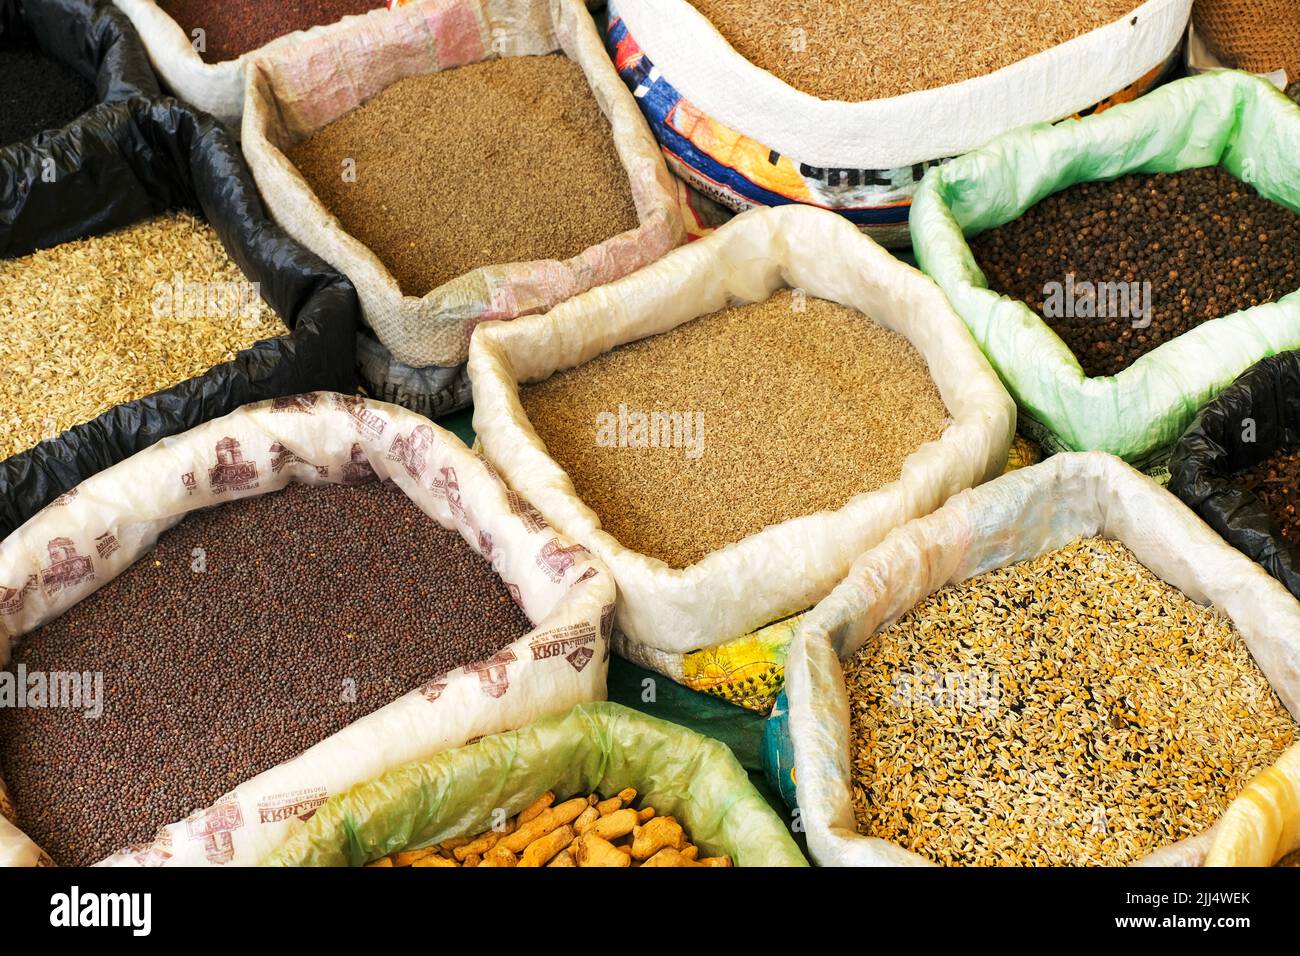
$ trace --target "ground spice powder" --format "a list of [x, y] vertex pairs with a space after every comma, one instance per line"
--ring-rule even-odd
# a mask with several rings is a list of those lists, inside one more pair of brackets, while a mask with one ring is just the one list
[[[626, 547], [680, 568], [772, 524], [818, 511], [839, 509], [853, 496], [899, 478], [906, 454], [941, 435], [949, 416], [922, 356], [903, 338], [844, 306], [782, 290], [763, 302], [724, 310], [618, 349], [520, 391], [524, 410], [552, 458], [568, 473], [580, 498], [599, 515], [603, 528]], [[686, 422], [704, 422], [702, 452], [688, 458], [688, 448], [602, 446], [599, 423], [619, 414], [622, 405], [630, 412], [674, 411]]]
[[954, 865], [1122, 865], [1210, 827], [1254, 774], [1272, 764], [1295, 739], [1297, 725], [1273, 692], [1232, 623], [1215, 610], [1196, 604], [1141, 565], [1121, 543], [1087, 538], [1047, 554], [939, 590], [843, 662], [850, 707], [854, 811], [860, 832], [880, 837], [940, 863]]
[[910, 3], [905, 0], [876, 0], [869, 4], [844, 0], [768, 0], [758, 5], [749, 0], [689, 0], [742, 56], [799, 90], [826, 100], [859, 101], [888, 97], [946, 85], [990, 73], [1121, 18], [1140, 5], [1138, 0], [1051, 0], [1029, 3], [1018, 0], [945, 0], [941, 3]]
[[279, 764], [441, 673], [488, 657], [532, 628], [489, 565], [454, 532], [442, 529], [394, 486], [373, 482], [358, 486], [297, 487], [193, 514], [161, 539], [153, 553], [53, 622], [21, 639], [10, 668], [103, 673], [103, 717], [88, 720], [77, 709], [0, 709], [0, 769], [10, 790], [21, 828], [61, 865], [87, 865], [131, 844], [149, 841], [159, 827], [201, 809], [252, 776]]
[[[418, 296], [481, 266], [546, 259], [565, 260], [639, 224], [628, 178], [617, 154], [611, 132], [580, 67], [561, 55], [495, 59], [401, 81], [291, 149], [288, 156], [323, 203], [338, 218], [343, 228], [375, 253], [394, 275], [405, 295]], [[355, 162], [355, 178], [344, 178], [344, 160]]]
[[[202, 374], [260, 340], [285, 335], [289, 330], [257, 294], [225, 251], [215, 230], [189, 213], [177, 212], [104, 236], [75, 241], [12, 260], [0, 260], [0, 459], [16, 454], [127, 401], [138, 399]], [[169, 290], [175, 290], [177, 278], [191, 289], [168, 300]]]

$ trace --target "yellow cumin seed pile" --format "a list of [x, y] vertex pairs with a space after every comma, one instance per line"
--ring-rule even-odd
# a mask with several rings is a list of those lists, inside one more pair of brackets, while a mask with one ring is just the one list
[[0, 260], [0, 460], [14, 455], [125, 402], [141, 398], [201, 374], [262, 339], [284, 335], [288, 330], [269, 307], [257, 298], [249, 309], [174, 318], [159, 314], [160, 284], [173, 286], [177, 274], [187, 283], [245, 283], [244, 276], [227, 254], [212, 227], [188, 213], [178, 211], [108, 235], [70, 242], [14, 260]]

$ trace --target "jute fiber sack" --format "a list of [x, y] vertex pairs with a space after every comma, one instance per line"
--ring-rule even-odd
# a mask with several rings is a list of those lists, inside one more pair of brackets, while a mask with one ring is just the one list
[[1013, 220], [1044, 197], [1080, 182], [1111, 179], [1130, 173], [1170, 172], [1218, 164], [1266, 197], [1300, 213], [1300, 109], [1264, 79], [1231, 70], [1176, 81], [1132, 103], [1075, 122], [1025, 127], [927, 174], [914, 202], [911, 227], [918, 264], [942, 287], [1020, 406], [1023, 430], [1051, 450], [1102, 450], [1142, 465], [1163, 460], [1199, 408], [1253, 363], [1278, 351], [1300, 347], [1300, 289], [1276, 301], [1206, 322], [1138, 358], [1118, 375], [1088, 378], [1064, 342], [1024, 303], [992, 291], [972, 254], [966, 239]]
[[[243, 109], [245, 66], [254, 55], [288, 46], [305, 37], [326, 34], [335, 29], [335, 25], [325, 25], [287, 35], [236, 59], [212, 64], [206, 63], [194, 49], [191, 39], [177, 22], [153, 0], [112, 0], [132, 22], [139, 33], [150, 60], [159, 76], [177, 97], [215, 116], [237, 133]], [[341, 23], [355, 18], [347, 17]], [[377, 8], [382, 0], [376, 0]]]
[[[332, 393], [310, 393], [249, 406], [165, 441], [85, 481], [69, 496], [38, 514], [0, 545], [0, 666], [8, 662], [13, 642], [61, 614], [148, 554], [159, 536], [197, 509], [278, 491], [289, 484], [354, 484], [376, 479], [392, 481], [441, 527], [456, 530], [510, 586], [535, 629], [489, 659], [438, 676], [288, 761], [241, 784], [213, 804], [180, 822], [165, 821], [151, 845], [125, 848], [105, 862], [118, 865], [254, 864], [290, 836], [330, 796], [412, 760], [421, 759], [479, 736], [519, 727], [545, 714], [604, 697], [615, 588], [609, 573], [585, 551], [554, 532], [456, 437], [404, 408]], [[0, 864], [38, 864], [44, 855], [13, 823], [0, 818]], [[231, 468], [237, 470], [238, 486], [226, 482]]]
[[[284, 229], [348, 276], [358, 288], [365, 320], [397, 361], [411, 367], [456, 366], [465, 362], [470, 336], [478, 322], [541, 312], [578, 293], [620, 277], [652, 261], [683, 241], [684, 231], [671, 179], [648, 128], [606, 57], [590, 14], [578, 0], [423, 0], [391, 12], [382, 11], [259, 58], [248, 72], [242, 146], [270, 210]], [[284, 151], [400, 80], [501, 56], [543, 55], [559, 50], [582, 69], [606, 118], [629, 181], [640, 225], [564, 261], [546, 260], [485, 266], [449, 281], [420, 298], [403, 295], [396, 279], [377, 256], [345, 231], [289, 161]], [[429, 223], [429, 230], [449, 228], [444, 223]]]
[[1192, 24], [1210, 52], [1225, 65], [1260, 74], [1283, 72], [1293, 81], [1300, 78], [1300, 5], [1294, 0], [1195, 0], [1192, 12]]
[[[928, 513], [954, 493], [998, 474], [1005, 463], [1015, 421], [1011, 401], [936, 287], [834, 214], [799, 206], [751, 211], [629, 277], [576, 298], [543, 315], [481, 325], [472, 342], [469, 366], [474, 398], [474, 427], [487, 459], [559, 529], [600, 556], [614, 574], [619, 588], [617, 650], [626, 657], [680, 680], [684, 670], [682, 655], [746, 635], [755, 628], [809, 607], [829, 591], [862, 551], [909, 518]], [[862, 311], [863, 317], [907, 338], [926, 361], [952, 420], [939, 440], [926, 443], [905, 460], [899, 480], [853, 498], [837, 511], [806, 515], [767, 528], [680, 570], [628, 549], [608, 534], [534, 431], [519, 401], [519, 386], [580, 365], [620, 345], [663, 332], [731, 305], [764, 300], [785, 286]]]
[[[798, 800], [812, 858], [821, 865], [922, 865], [927, 860], [892, 843], [857, 831], [851, 798], [849, 704], [840, 662], [939, 588], [1055, 550], [1080, 537], [1098, 536], [1121, 541], [1151, 571], [1194, 601], [1215, 606], [1233, 621], [1258, 665], [1291, 715], [1300, 717], [1300, 604], [1265, 572], [1221, 540], [1173, 496], [1117, 458], [1099, 453], [1066, 453], [956, 496], [935, 513], [899, 528], [857, 560], [846, 578], [804, 620], [787, 659], [788, 716]], [[1162, 848], [1139, 862], [1154, 865], [1193, 865], [1202, 862], [1219, 828]], [[1293, 774], [1294, 754], [1278, 762], [1279, 773]]]
[[607, 42], [619, 72], [636, 97], [674, 172], [710, 197], [737, 210], [790, 203], [807, 203], [840, 212], [885, 246], [906, 246], [910, 241], [907, 227], [909, 203], [926, 169], [1026, 123], [1052, 122], [1131, 100], [1155, 86], [1176, 63], [1193, 0], [1135, 0], [1133, 13], [1056, 47], [987, 74], [937, 88], [864, 102], [828, 101], [803, 93], [741, 56], [689, 0], [622, 0], [611, 4]]
[[723, 743], [613, 703], [593, 703], [544, 718], [525, 727], [395, 769], [332, 799], [266, 862], [275, 866], [357, 866], [399, 850], [421, 848], [460, 836], [475, 835], [492, 828], [500, 813], [513, 816], [549, 789], [561, 799], [594, 792], [612, 796], [628, 786], [638, 790], [637, 804], [653, 806], [658, 814], [675, 816], [704, 855], [730, 855], [737, 866], [807, 866], [785, 825], [750, 782], [744, 769]]

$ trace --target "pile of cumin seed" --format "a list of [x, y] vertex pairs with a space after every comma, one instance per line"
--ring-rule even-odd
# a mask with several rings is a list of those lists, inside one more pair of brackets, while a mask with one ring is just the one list
[[[199, 376], [262, 339], [287, 335], [288, 329], [255, 293], [210, 226], [188, 212], [174, 212], [110, 234], [70, 242], [17, 259], [0, 261], [0, 461], [123, 404]], [[176, 280], [204, 290], [247, 290], [246, 307], [189, 313], [184, 302], [167, 304], [163, 291], [175, 288]]]

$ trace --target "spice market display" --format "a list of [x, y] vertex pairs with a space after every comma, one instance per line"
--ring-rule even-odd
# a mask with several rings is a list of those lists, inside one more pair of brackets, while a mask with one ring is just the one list
[[1300, 0], [1103, 0], [848, 4], [830, 0], [0, 0], [0, 868], [207, 868], [217, 882], [243, 866], [353, 868], [350, 879], [426, 886], [436, 869], [678, 869], [734, 883], [736, 868], [1257, 866], [1278, 879], [1300, 867], [1300, 82]]

